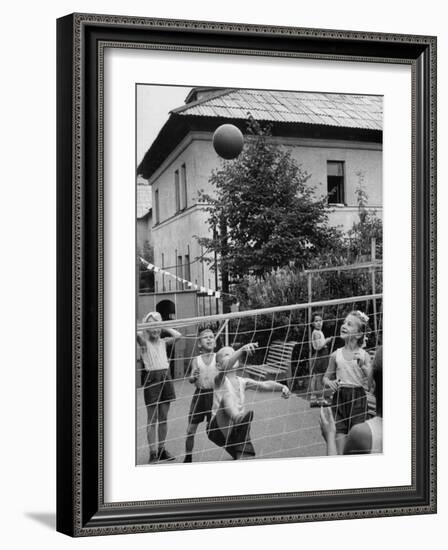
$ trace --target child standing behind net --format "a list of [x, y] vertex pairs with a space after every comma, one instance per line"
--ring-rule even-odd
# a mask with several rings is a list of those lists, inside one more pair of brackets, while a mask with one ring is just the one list
[[372, 388], [372, 372], [369, 355], [362, 347], [367, 329], [368, 319], [367, 315], [360, 311], [352, 311], [345, 319], [340, 331], [340, 336], [345, 343], [343, 347], [336, 350], [330, 357], [329, 364], [324, 377], [324, 384], [335, 392], [332, 401], [332, 406], [336, 429], [336, 445], [338, 454], [342, 454], [348, 434], [353, 425], [363, 423], [367, 418], [367, 392]]
[[194, 440], [198, 425], [206, 419], [208, 427], [212, 414], [214, 387], [214, 381], [218, 371], [216, 367], [216, 355], [214, 351], [216, 345], [215, 336], [211, 329], [205, 329], [199, 333], [198, 343], [201, 354], [193, 359], [191, 373], [189, 381], [195, 384], [196, 388], [191, 403], [189, 412], [184, 463], [192, 462], [192, 454], [194, 446]]
[[245, 391], [248, 389], [264, 391], [274, 391], [281, 392], [283, 398], [287, 398], [291, 395], [288, 387], [275, 381], [257, 381], [249, 378], [245, 378], [237, 375], [238, 361], [246, 354], [252, 354], [259, 345], [255, 343], [251, 343], [244, 346], [235, 352], [232, 347], [223, 347], [216, 355], [216, 362], [219, 373], [215, 379], [215, 389], [213, 409], [213, 416], [209, 426], [208, 435], [209, 439], [217, 445], [225, 448], [234, 460], [255, 456], [255, 451], [250, 438], [250, 427], [253, 417], [253, 411], [245, 411]]
[[[154, 463], [160, 461], [175, 460], [165, 449], [165, 443], [167, 432], [167, 420], [170, 404], [176, 397], [174, 388], [169, 371], [169, 364], [165, 345], [173, 343], [182, 336], [179, 332], [171, 328], [165, 329], [171, 336], [161, 339], [161, 327], [150, 328], [137, 334], [137, 341], [141, 348], [141, 356], [146, 373], [146, 377], [143, 385], [144, 397], [147, 413], [147, 435], [149, 447], [149, 463]], [[150, 312], [143, 318], [143, 323], [159, 323], [163, 320], [158, 312]], [[158, 448], [156, 442], [156, 431], [158, 438]]]
[[310, 398], [310, 407], [316, 407], [328, 404], [324, 398], [324, 389], [323, 378], [328, 366], [329, 358], [329, 353], [328, 344], [332, 341], [332, 337], [325, 338], [323, 331], [323, 319], [320, 314], [315, 313], [312, 318], [313, 329], [311, 337], [311, 344], [314, 351], [314, 355], [311, 363]]

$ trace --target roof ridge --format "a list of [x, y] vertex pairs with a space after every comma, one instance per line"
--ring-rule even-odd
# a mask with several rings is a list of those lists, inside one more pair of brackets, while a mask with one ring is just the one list
[[222, 97], [238, 90], [234, 88], [224, 88], [226, 89], [221, 89], [215, 93], [213, 93], [207, 96], [182, 106], [174, 109], [170, 111], [170, 114], [177, 114], [202, 104], [210, 100]]

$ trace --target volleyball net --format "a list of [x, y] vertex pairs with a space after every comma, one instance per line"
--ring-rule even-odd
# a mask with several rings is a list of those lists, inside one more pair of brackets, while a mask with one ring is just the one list
[[[266, 391], [262, 387], [246, 394], [246, 408], [253, 410], [252, 440], [258, 457], [322, 456], [325, 452], [319, 426], [318, 410], [310, 408], [310, 399], [314, 391], [313, 380], [317, 354], [312, 344], [313, 318], [318, 314], [323, 321], [322, 331], [329, 340], [324, 352], [319, 353], [320, 373], [327, 363], [332, 353], [345, 344], [339, 333], [344, 320], [351, 311], [362, 311], [369, 319], [362, 347], [373, 357], [378, 346], [382, 344], [383, 318], [382, 293], [363, 296], [234, 312], [190, 318], [137, 324], [137, 332], [142, 333], [148, 329], [162, 328], [161, 337], [169, 336], [165, 329], [173, 328], [183, 335], [167, 349], [176, 398], [171, 404], [168, 416], [168, 433], [165, 447], [181, 462], [183, 458], [185, 437], [191, 402], [196, 387], [189, 380], [193, 359], [202, 353], [198, 345], [200, 332], [206, 328], [213, 330], [216, 341], [215, 352], [224, 346], [231, 346], [235, 351], [249, 343], [256, 343], [258, 347], [254, 353], [240, 361], [238, 376], [261, 382], [273, 380], [285, 385], [293, 392], [290, 399], [284, 401], [275, 391]], [[146, 437], [148, 422], [146, 406], [142, 394], [148, 375], [140, 358], [140, 349], [137, 345], [137, 464], [147, 464], [148, 443]], [[227, 455], [206, 437], [206, 422], [198, 427], [193, 455], [193, 461], [224, 460]], [[370, 414], [375, 414], [374, 405]]]

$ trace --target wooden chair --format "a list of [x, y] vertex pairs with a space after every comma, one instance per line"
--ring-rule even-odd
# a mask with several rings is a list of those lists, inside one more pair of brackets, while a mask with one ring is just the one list
[[283, 341], [275, 341], [270, 344], [265, 363], [260, 365], [246, 364], [243, 370], [243, 376], [248, 376], [257, 380], [274, 380], [280, 382], [285, 381], [289, 388], [292, 383], [292, 369], [291, 367], [293, 351], [298, 342], [292, 341], [285, 342]]

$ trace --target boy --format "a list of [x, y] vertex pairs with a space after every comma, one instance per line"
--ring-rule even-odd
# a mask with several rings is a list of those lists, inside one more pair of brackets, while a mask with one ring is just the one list
[[[174, 388], [169, 371], [169, 364], [166, 351], [166, 345], [173, 343], [182, 336], [178, 331], [169, 328], [165, 329], [171, 336], [167, 338], [161, 338], [161, 327], [157, 328], [149, 328], [141, 333], [137, 333], [137, 341], [141, 348], [141, 357], [147, 374], [143, 385], [145, 402], [147, 411], [147, 435], [149, 447], [149, 463], [154, 463], [160, 461], [170, 461], [175, 459], [165, 450], [165, 443], [167, 432], [167, 418], [170, 404], [176, 397]], [[143, 323], [159, 323], [163, 320], [158, 312], [150, 312], [143, 318]], [[158, 449], [156, 443], [156, 427], [158, 434]]]
[[265, 391], [277, 391], [282, 393], [282, 397], [287, 398], [291, 395], [288, 387], [275, 381], [257, 381], [237, 375], [238, 361], [246, 354], [252, 354], [258, 346], [257, 342], [245, 345], [236, 352], [230, 347], [223, 347], [216, 355], [216, 362], [219, 373], [215, 378], [215, 390], [213, 408], [213, 416], [210, 422], [208, 433], [209, 439], [219, 446], [224, 447], [234, 460], [255, 456], [255, 451], [250, 440], [250, 425], [253, 418], [253, 411], [246, 411], [244, 405], [246, 389]]
[[217, 374], [216, 361], [214, 350], [216, 345], [215, 336], [211, 329], [204, 329], [199, 334], [199, 339], [198, 344], [201, 354], [193, 359], [191, 373], [189, 381], [195, 384], [196, 388], [191, 402], [188, 420], [187, 435], [185, 447], [186, 451], [184, 463], [192, 462], [192, 455], [194, 444], [194, 438], [199, 424], [204, 420], [209, 424], [212, 415], [212, 411], [214, 390], [214, 381]]

